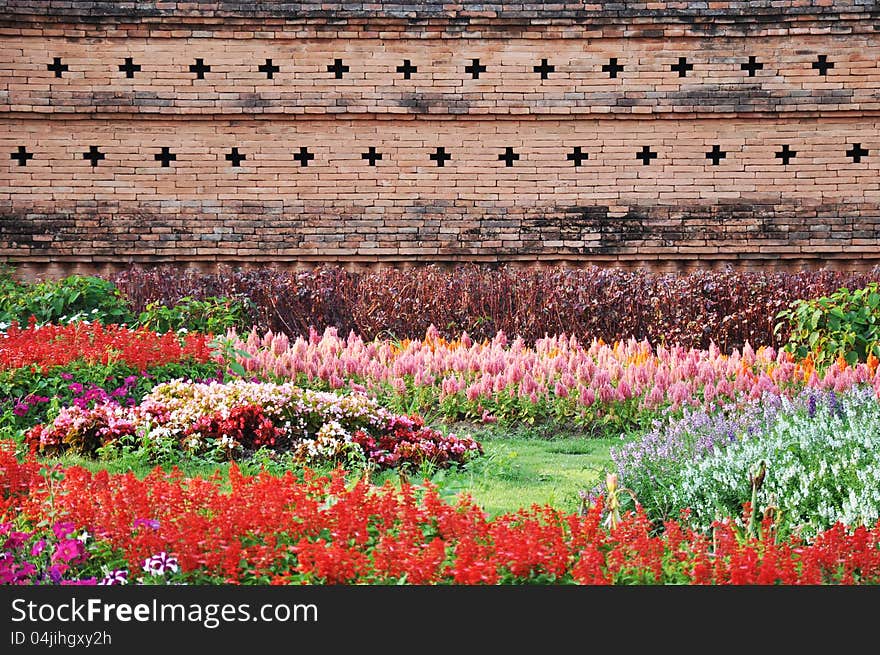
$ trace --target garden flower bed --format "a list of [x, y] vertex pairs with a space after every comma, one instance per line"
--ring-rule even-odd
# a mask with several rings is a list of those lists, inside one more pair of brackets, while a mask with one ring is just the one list
[[[26, 584], [219, 583], [602, 584], [879, 583], [880, 577], [880, 363], [872, 336], [845, 357], [810, 353], [803, 357], [769, 347], [729, 349], [653, 345], [646, 341], [587, 342], [562, 334], [527, 341], [498, 332], [486, 339], [444, 339], [432, 325], [420, 340], [343, 338], [335, 328], [292, 339], [281, 333], [231, 330], [219, 336], [74, 322], [64, 326], [12, 325], [0, 338], [0, 458], [0, 582]], [[581, 511], [574, 514], [543, 503], [490, 516], [466, 494], [453, 499], [440, 473], [492, 476], [492, 462], [476, 470], [485, 447], [472, 436], [458, 436], [433, 421], [469, 422], [468, 429], [501, 431], [538, 423], [614, 440], [606, 484], [583, 490]], [[101, 471], [102, 461], [141, 465], [140, 474]], [[195, 464], [214, 471], [193, 478], [175, 467]], [[413, 486], [407, 476], [435, 477]], [[85, 456], [88, 469], [70, 462]], [[515, 481], [516, 470], [501, 471]]]
[[[718, 516], [736, 516], [743, 505], [749, 502], [757, 515], [773, 515], [777, 531], [810, 537], [839, 523], [850, 525], [872, 525], [880, 519], [880, 405], [872, 387], [857, 387], [841, 393], [806, 389], [793, 399], [768, 394], [741, 407], [729, 407], [720, 412], [694, 411], [671, 423], [661, 425], [644, 436], [612, 450], [618, 483], [629, 490], [656, 525], [687, 511], [689, 526], [706, 531]], [[593, 491], [596, 495], [608, 493], [604, 485]]]
[[125, 408], [112, 400], [87, 409], [76, 405], [62, 408], [50, 424], [33, 426], [24, 436], [31, 450], [42, 455], [57, 455], [68, 450], [93, 455], [100, 449], [119, 448], [129, 444], [159, 451], [164, 443], [179, 450], [208, 456], [217, 460], [232, 459], [259, 449], [290, 452], [295, 463], [308, 464], [338, 462], [381, 468], [433, 465], [442, 466], [463, 462], [481, 452], [480, 445], [470, 437], [444, 435], [426, 426], [420, 417], [396, 415], [380, 407], [376, 401], [362, 394], [341, 395], [302, 389], [292, 384], [261, 383], [244, 381], [197, 383], [178, 380], [156, 386], [139, 405]]
[[49, 324], [38, 326], [33, 323], [24, 329], [13, 325], [0, 334], [0, 429], [25, 430], [54, 416], [61, 407], [72, 406], [87, 409], [98, 403], [136, 404], [158, 383], [182, 378], [195, 379], [222, 378], [222, 369], [211, 349], [208, 336], [199, 334], [178, 335], [97, 323], [74, 323], [63, 326]]
[[819, 372], [808, 359], [798, 362], [787, 352], [761, 347], [755, 351], [749, 346], [726, 355], [713, 347], [706, 350], [656, 346], [633, 340], [611, 344], [594, 341], [587, 345], [564, 335], [539, 339], [533, 347], [499, 333], [491, 341], [475, 342], [466, 335], [449, 342], [430, 329], [424, 341], [365, 341], [353, 334], [344, 339], [332, 327], [320, 335], [316, 331], [292, 341], [283, 334], [251, 332], [247, 337], [228, 336], [243, 354], [238, 361], [249, 373], [296, 381], [303, 385], [365, 390], [393, 405], [417, 403], [420, 409], [434, 408], [446, 419], [533, 421], [537, 419], [570, 420], [583, 426], [603, 424], [621, 428], [646, 427], [662, 410], [689, 407], [717, 408], [726, 403], [759, 398], [764, 394], [792, 394], [804, 387], [841, 391], [858, 384], [871, 384], [880, 397], [880, 368], [875, 358], [852, 366], [843, 361]]
[[377, 487], [362, 480], [347, 486], [342, 476], [242, 475], [233, 464], [226, 489], [221, 478], [185, 479], [179, 473], [155, 471], [142, 480], [131, 474], [91, 473], [78, 467], [49, 471], [34, 461], [19, 462], [10, 443], [0, 446], [0, 466], [4, 480], [0, 497], [0, 583], [29, 584], [221, 583], [250, 584], [548, 584], [759, 584], [880, 583], [880, 525], [846, 530], [841, 524], [817, 535], [809, 545], [795, 538], [778, 540], [767, 520], [753, 537], [742, 532], [732, 521], [716, 521], [710, 537], [668, 520], [659, 536], [642, 512], [630, 513], [610, 525], [601, 500], [583, 515], [562, 513], [550, 507], [534, 507], [490, 519], [465, 496], [453, 505], [443, 501], [432, 486]]
[[38, 326], [32, 322], [26, 329], [13, 324], [4, 332], [0, 341], [0, 371], [22, 368], [35, 368], [45, 372], [52, 368], [80, 361], [91, 364], [123, 363], [136, 370], [187, 360], [203, 364], [211, 360], [211, 352], [207, 336], [200, 334], [188, 334], [181, 337], [172, 333], [161, 334], [145, 329], [132, 329], [116, 325], [105, 326], [98, 323], [74, 323], [62, 326], [49, 324]]

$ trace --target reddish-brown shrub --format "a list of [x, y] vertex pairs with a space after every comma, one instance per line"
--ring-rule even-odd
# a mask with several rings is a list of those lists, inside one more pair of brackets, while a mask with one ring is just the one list
[[171, 268], [130, 268], [112, 278], [139, 312], [151, 300], [171, 303], [184, 296], [246, 295], [257, 305], [259, 328], [283, 331], [290, 335], [307, 334], [310, 325], [320, 330], [331, 325], [345, 332], [353, 330], [368, 339], [379, 335], [400, 338], [421, 338], [432, 323], [448, 339], [466, 332], [476, 339], [492, 338], [498, 330], [532, 341], [547, 334], [570, 333], [582, 338], [601, 338], [608, 342], [631, 337], [704, 348], [712, 341], [724, 351], [749, 343], [778, 346], [788, 334], [773, 335], [774, 316], [796, 299], [820, 297], [844, 286], [856, 288], [880, 279], [880, 267], [868, 273], [849, 273], [824, 270], [792, 273], [768, 272], [702, 271], [684, 274], [665, 274], [593, 267], [578, 269], [554, 268], [543, 269], [491, 268], [470, 265], [448, 270], [433, 266], [404, 270], [388, 268], [363, 272], [350, 272], [338, 267], [320, 267], [308, 272], [270, 269], [242, 270], [225, 269], [209, 274]]

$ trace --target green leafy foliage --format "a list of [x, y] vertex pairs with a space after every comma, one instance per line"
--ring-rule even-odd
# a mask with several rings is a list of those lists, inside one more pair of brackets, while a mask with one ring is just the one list
[[114, 283], [98, 277], [73, 275], [60, 280], [49, 280], [32, 283], [19, 282], [13, 276], [10, 269], [0, 272], [0, 323], [9, 324], [16, 320], [19, 324], [26, 324], [32, 315], [40, 323], [65, 324], [83, 320], [105, 324], [129, 324], [134, 318], [125, 299]]
[[238, 359], [250, 359], [251, 355], [247, 352], [235, 347], [233, 339], [217, 335], [214, 339], [209, 345], [210, 345], [214, 359], [223, 363], [226, 367], [226, 373], [233, 376], [244, 377], [247, 375], [247, 371]]
[[791, 335], [785, 349], [802, 359], [812, 353], [817, 367], [829, 364], [841, 357], [851, 365], [861, 361], [866, 361], [869, 356], [880, 357], [880, 285], [871, 282], [863, 288], [852, 291], [845, 287], [828, 296], [810, 300], [797, 300], [790, 308], [779, 313], [776, 331], [790, 329]]
[[187, 295], [169, 307], [159, 301], [150, 303], [140, 315], [138, 320], [141, 325], [157, 332], [163, 332], [184, 330], [216, 334], [223, 333], [232, 328], [244, 330], [250, 327], [252, 321], [250, 316], [252, 303], [246, 299], [212, 296], [200, 300]]

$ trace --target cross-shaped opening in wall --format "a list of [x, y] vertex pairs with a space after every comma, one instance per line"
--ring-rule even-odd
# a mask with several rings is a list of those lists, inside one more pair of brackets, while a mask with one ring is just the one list
[[258, 66], [258, 71], [266, 74], [267, 79], [273, 79], [274, 73], [280, 72], [280, 66], [274, 65], [272, 59], [266, 59], [264, 64]]
[[246, 155], [239, 152], [238, 147], [232, 147], [230, 153], [225, 154], [225, 159], [231, 162], [231, 166], [235, 167], [239, 167], [242, 161], [246, 160]]
[[500, 160], [505, 161], [506, 167], [512, 167], [515, 161], [520, 160], [520, 155], [514, 152], [514, 149], [511, 147], [506, 147], [505, 152], [497, 157]]
[[618, 58], [610, 58], [609, 63], [602, 66], [602, 71], [608, 73], [610, 78], [618, 78], [618, 73], [624, 71], [624, 66], [618, 64]]
[[687, 77], [687, 72], [694, 69], [693, 64], [688, 63], [686, 57], [678, 57], [678, 63], [671, 65], [671, 70], [678, 73], [678, 77]]
[[487, 71], [487, 67], [485, 65], [481, 65], [479, 59], [471, 59], [472, 63], [468, 66], [465, 67], [465, 72], [471, 74], [473, 79], [478, 79], [481, 73]]
[[17, 152], [10, 153], [10, 159], [18, 159], [18, 166], [27, 166], [27, 161], [33, 158], [33, 154], [27, 152], [26, 146], [18, 146]]
[[796, 157], [798, 151], [791, 150], [789, 145], [785, 144], [779, 152], [775, 153], [775, 157], [781, 159], [784, 165], [788, 165], [791, 160]]
[[542, 59], [541, 64], [533, 67], [534, 72], [540, 74], [541, 79], [548, 79], [550, 73], [555, 72], [555, 66], [548, 64], [548, 59]]
[[862, 158], [863, 157], [867, 157], [869, 154], [869, 150], [862, 148], [861, 143], [854, 143], [850, 149], [846, 151], [846, 155], [852, 159], [854, 163], [860, 163]]
[[83, 154], [83, 159], [89, 160], [92, 167], [96, 167], [98, 165], [98, 161], [105, 159], [105, 154], [100, 152], [98, 146], [90, 146], [89, 151]]
[[160, 161], [162, 167], [169, 167], [171, 161], [176, 161], [176, 155], [170, 152], [170, 147], [162, 147], [161, 152], [154, 155], [155, 160]]
[[128, 57], [124, 59], [124, 63], [118, 66], [120, 72], [124, 72], [127, 79], [128, 78], [133, 78], [135, 72], [141, 71], [141, 65], [133, 63], [133, 57]]
[[726, 152], [721, 150], [719, 145], [715, 144], [710, 151], [705, 153], [705, 157], [711, 160], [713, 165], [719, 165], [720, 161], [726, 158]]
[[578, 146], [573, 148], [572, 152], [567, 155], [567, 160], [573, 161], [575, 167], [581, 166], [583, 162], [589, 158], [589, 154], [585, 152], [582, 152], [582, 148]]
[[437, 147], [435, 153], [433, 153], [428, 157], [432, 160], [436, 161], [438, 167], [444, 167], [446, 161], [451, 160], [451, 155], [446, 152], [444, 147]]
[[350, 67], [343, 64], [343, 59], [335, 59], [333, 64], [327, 66], [327, 71], [334, 73], [335, 79], [341, 79], [345, 73], [350, 71]]
[[362, 159], [368, 160], [369, 166], [376, 166], [376, 162], [379, 160], [382, 160], [382, 154], [376, 152], [376, 147], [369, 147], [367, 153], [361, 153]]
[[396, 67], [396, 72], [403, 74], [404, 79], [411, 79], [411, 75], [417, 72], [417, 67], [412, 65], [410, 59], [404, 59], [403, 64]]
[[749, 59], [747, 63], [741, 63], [741, 70], [748, 71], [748, 76], [753, 78], [758, 70], [762, 70], [764, 66], [763, 63], [757, 62], [756, 57], [754, 56], [749, 56]]
[[195, 63], [189, 66], [189, 71], [196, 74], [196, 79], [205, 79], [205, 73], [211, 71], [210, 65], [205, 65], [203, 58], [196, 58]]
[[832, 62], [827, 61], [827, 55], [818, 55], [817, 61], [811, 64], [812, 69], [818, 70], [820, 75], [826, 76], [829, 69], [834, 68], [835, 64]]
[[641, 151], [636, 153], [636, 158], [642, 160], [643, 165], [648, 166], [651, 160], [657, 158], [658, 154], [652, 151], [649, 146], [643, 146]]
[[308, 167], [308, 162], [315, 159], [315, 155], [313, 153], [309, 153], [307, 147], [300, 147], [298, 153], [294, 154], [293, 158], [300, 163], [301, 167]]
[[68, 71], [69, 69], [68, 65], [62, 63], [62, 59], [59, 57], [53, 57], [53, 63], [47, 65], [47, 70], [54, 72], [55, 77], [60, 78], [64, 72]]

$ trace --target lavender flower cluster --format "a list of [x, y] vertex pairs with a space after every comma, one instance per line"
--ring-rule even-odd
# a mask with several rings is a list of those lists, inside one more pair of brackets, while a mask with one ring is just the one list
[[[766, 393], [758, 400], [724, 406], [714, 412], [707, 410], [686, 411], [682, 418], [665, 423], [657, 422], [649, 434], [610, 451], [620, 485], [630, 490], [652, 519], [659, 521], [677, 517], [684, 508], [691, 509], [692, 525], [707, 528], [716, 515], [738, 516], [744, 503], [751, 500], [750, 472], [763, 461], [768, 470], [768, 480], [762, 496], [764, 508], [772, 506], [804, 526], [832, 525], [835, 517], [852, 523], [868, 521], [873, 514], [863, 509], [843, 512], [843, 505], [859, 505], [847, 491], [822, 493], [821, 522], [789, 506], [797, 497], [799, 503], [811, 493], [773, 487], [778, 481], [796, 476], [812, 480], [817, 475], [807, 473], [813, 463], [818, 470], [838, 473], [841, 468], [835, 460], [845, 457], [873, 457], [879, 467], [880, 459], [871, 455], [872, 446], [855, 442], [880, 440], [880, 405], [871, 387], [857, 387], [843, 393], [806, 389], [792, 398]], [[875, 467], [867, 461], [857, 477], [867, 496], [873, 496], [870, 472]], [[601, 484], [590, 492], [592, 497], [608, 492]], [[815, 484], [831, 488], [841, 483], [831, 480]], [[824, 448], [827, 457], [816, 454]]]

